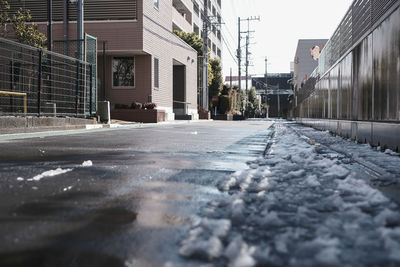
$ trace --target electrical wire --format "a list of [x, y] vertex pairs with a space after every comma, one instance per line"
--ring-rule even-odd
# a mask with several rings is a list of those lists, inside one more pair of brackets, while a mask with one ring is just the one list
[[230, 48], [225, 40], [224, 36], [222, 36], [222, 40], [226, 47], [229, 53], [236, 64], [238, 63], [236, 58], [235, 55], [234, 57]]

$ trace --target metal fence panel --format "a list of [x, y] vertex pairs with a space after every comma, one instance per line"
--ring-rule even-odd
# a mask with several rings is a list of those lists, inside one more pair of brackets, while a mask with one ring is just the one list
[[0, 38], [0, 116], [9, 115], [68, 116], [73, 116], [86, 117], [85, 108], [86, 97], [85, 92], [90, 90], [88, 81], [86, 80], [93, 76], [87, 72], [90, 68], [90, 64], [66, 56], [40, 49], [35, 48], [4, 39]]

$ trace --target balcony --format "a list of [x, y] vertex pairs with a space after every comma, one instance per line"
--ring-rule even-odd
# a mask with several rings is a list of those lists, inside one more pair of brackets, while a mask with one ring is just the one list
[[189, 0], [173, 0], [172, 4], [175, 9], [176, 10], [184, 16], [188, 23], [192, 24], [192, 17], [193, 7], [193, 3]]
[[181, 30], [187, 32], [192, 32], [192, 12], [191, 8], [193, 4], [190, 0], [173, 0], [173, 8], [172, 13], [173, 27], [174, 31], [176, 29]]
[[192, 28], [192, 24], [187, 21], [186, 15], [181, 13], [177, 10], [173, 8], [172, 12], [172, 16], [173, 30], [177, 30], [187, 32], [189, 33], [193, 31]]

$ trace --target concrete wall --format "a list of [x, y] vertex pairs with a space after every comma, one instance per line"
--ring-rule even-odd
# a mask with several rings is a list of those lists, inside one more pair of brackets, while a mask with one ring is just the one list
[[157, 103], [158, 107], [167, 111], [167, 119], [171, 119], [173, 106], [173, 61], [175, 60], [186, 66], [186, 82], [185, 86], [186, 90], [187, 102], [192, 103], [189, 107], [192, 113], [197, 114], [197, 52], [189, 46], [183, 41], [172, 33], [172, 1], [159, 1], [160, 6], [157, 10], [152, 4], [145, 5], [143, 12], [143, 48], [144, 52], [152, 55], [152, 71], [154, 71], [153, 66], [153, 61], [154, 57], [159, 58], [159, 88], [152, 88], [152, 92], [153, 102]]

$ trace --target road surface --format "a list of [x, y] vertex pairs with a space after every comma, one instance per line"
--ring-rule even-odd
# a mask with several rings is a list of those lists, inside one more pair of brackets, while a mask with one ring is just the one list
[[389, 150], [385, 151], [338, 137], [282, 120], [252, 120], [237, 122], [212, 122], [160, 125], [153, 127], [81, 131], [54, 136], [41, 134], [15, 140], [0, 137], [0, 189], [1, 193], [0, 266], [260, 266], [400, 266], [400, 230], [399, 155]]

